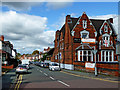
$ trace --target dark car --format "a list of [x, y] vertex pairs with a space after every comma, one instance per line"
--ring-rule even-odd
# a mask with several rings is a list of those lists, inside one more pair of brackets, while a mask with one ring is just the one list
[[43, 67], [48, 68], [49, 67], [49, 63], [45, 63], [44, 62]]

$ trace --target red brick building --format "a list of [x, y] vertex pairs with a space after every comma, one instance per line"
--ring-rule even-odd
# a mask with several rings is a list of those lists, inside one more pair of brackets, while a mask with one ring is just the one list
[[[74, 18], [69, 15], [66, 16], [66, 20], [65, 23], [61, 29], [62, 30], [57, 30], [56, 33], [54, 43], [54, 51], [51, 61], [54, 62], [60, 63], [61, 68], [69, 69], [74, 70], [72, 69], [83, 70], [88, 70], [85, 68], [85, 64], [86, 62], [95, 63], [95, 59], [96, 60], [98, 73], [110, 74], [114, 75], [118, 75], [118, 69], [119, 71], [118, 62], [118, 58], [116, 54], [116, 43], [117, 35], [112, 25], [114, 23], [112, 18], [108, 19], [108, 20], [90, 19], [88, 17], [85, 12], [80, 17], [76, 18]], [[96, 50], [96, 54], [92, 52]]]

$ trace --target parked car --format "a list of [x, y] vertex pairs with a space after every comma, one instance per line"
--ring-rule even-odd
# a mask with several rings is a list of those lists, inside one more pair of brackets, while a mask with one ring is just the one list
[[28, 71], [27, 66], [25, 65], [20, 64], [20, 66], [19, 64], [17, 68], [16, 69], [16, 74], [19, 73], [27, 73]]
[[39, 65], [39, 62], [37, 61], [36, 60], [35, 65]]
[[41, 62], [40, 65], [42, 68], [44, 66], [44, 62]]
[[61, 69], [57, 63], [53, 63], [49, 65], [49, 70], [56, 71], [54, 70], [60, 71]]
[[44, 67], [46, 68], [49, 67], [49, 63], [44, 63], [43, 66]]
[[29, 64], [22, 64], [25, 65], [27, 68], [28, 70], [30, 68]]

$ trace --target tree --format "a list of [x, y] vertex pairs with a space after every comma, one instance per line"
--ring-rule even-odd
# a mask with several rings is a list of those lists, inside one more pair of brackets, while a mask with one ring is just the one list
[[21, 54], [19, 53], [17, 53], [17, 56], [21, 56]]
[[46, 60], [47, 54], [45, 54], [47, 53], [43, 54], [43, 58], [41, 58], [41, 62], [42, 61]]
[[39, 54], [39, 52], [40, 51], [37, 50], [33, 51], [32, 55]]
[[18, 53], [17, 52], [16, 59], [20, 59], [21, 55], [22, 54]]

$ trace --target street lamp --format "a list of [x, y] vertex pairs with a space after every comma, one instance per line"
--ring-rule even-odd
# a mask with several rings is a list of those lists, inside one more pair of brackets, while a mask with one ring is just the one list
[[94, 50], [91, 51], [94, 53], [95, 57], [95, 76], [97, 76], [97, 72], [96, 61], [96, 56], [97, 50], [95, 50], [95, 46], [94, 45]]

